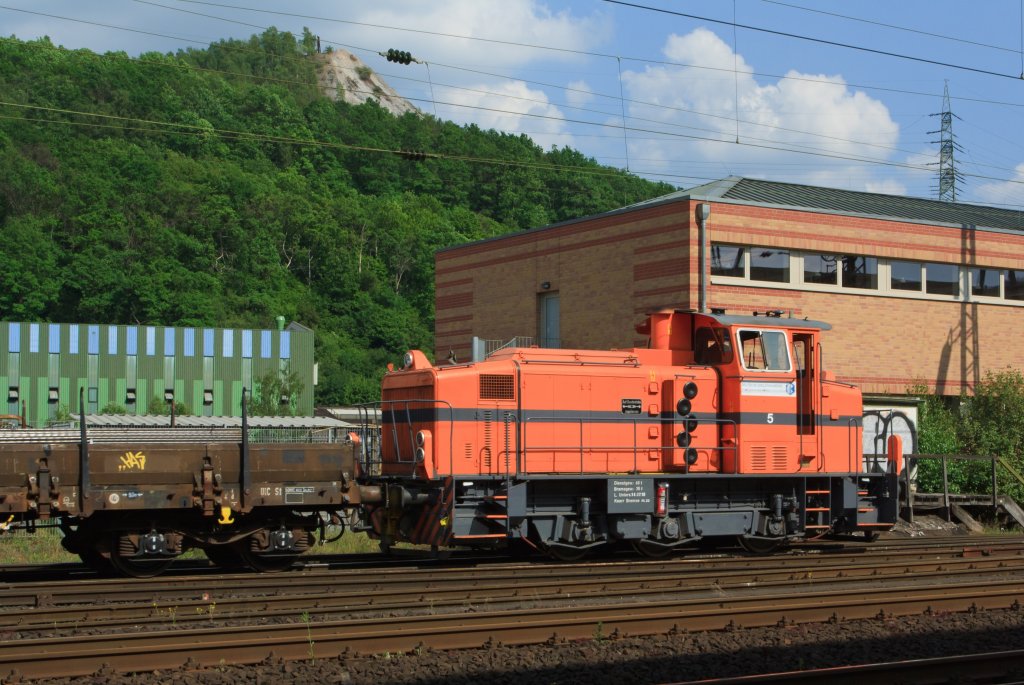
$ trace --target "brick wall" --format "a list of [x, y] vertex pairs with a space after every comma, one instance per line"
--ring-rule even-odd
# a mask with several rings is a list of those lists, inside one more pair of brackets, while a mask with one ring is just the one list
[[[680, 201], [604, 215], [441, 252], [437, 255], [435, 347], [442, 358], [450, 347], [462, 358], [469, 358], [472, 335], [490, 339], [508, 339], [517, 335], [537, 335], [538, 295], [544, 292], [560, 293], [562, 346], [588, 348], [624, 347], [646, 344], [633, 330], [646, 312], [665, 307], [696, 308], [698, 303], [698, 235], [693, 200]], [[946, 394], [958, 394], [991, 370], [1024, 364], [1017, 340], [1024, 337], [1024, 307], [864, 295], [855, 292], [827, 293], [781, 288], [715, 283], [709, 285], [709, 305], [740, 314], [779, 308], [795, 316], [828, 321], [834, 328], [825, 338], [825, 365], [842, 379], [858, 384], [865, 392], [903, 394], [909, 386], [922, 382]], [[1024, 236], [812, 212], [713, 202], [709, 228], [710, 241], [920, 261], [1024, 269]], [[551, 284], [549, 292], [540, 288], [543, 281]]]

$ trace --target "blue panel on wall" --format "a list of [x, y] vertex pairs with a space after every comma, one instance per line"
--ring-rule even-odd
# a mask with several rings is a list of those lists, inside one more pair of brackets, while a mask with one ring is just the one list
[[49, 324], [48, 331], [48, 350], [50, 354], [60, 354], [60, 324]]
[[9, 323], [9, 333], [8, 352], [20, 352], [20, 323]]
[[175, 341], [174, 337], [175, 331], [173, 328], [164, 328], [164, 356], [174, 356], [175, 352]]
[[215, 356], [214, 339], [214, 329], [204, 329], [203, 334], [203, 355], [207, 357]]
[[132, 326], [127, 328], [126, 333], [126, 355], [138, 355], [138, 327]]
[[108, 354], [112, 356], [117, 355], [118, 339], [118, 330], [115, 326], [108, 327]]
[[184, 356], [189, 357], [195, 356], [195, 329], [189, 328], [183, 330], [183, 352]]
[[79, 354], [79, 327], [76, 323], [69, 326], [69, 354]]
[[270, 330], [263, 330], [261, 333], [261, 337], [260, 354], [261, 358], [267, 359], [271, 357], [272, 347], [272, 335]]
[[252, 359], [252, 344], [253, 338], [251, 330], [243, 330], [241, 338], [242, 340], [242, 358]]
[[38, 323], [31, 323], [29, 326], [29, 353], [39, 353], [39, 338], [40, 328]]
[[99, 327], [96, 325], [89, 325], [87, 331], [87, 350], [88, 354], [99, 354]]
[[233, 330], [223, 330], [223, 352], [222, 356], [226, 358], [231, 358], [233, 355]]
[[290, 359], [290, 331], [282, 331], [280, 338], [280, 353], [279, 355], [281, 359]]
[[150, 356], [155, 355], [155, 327], [146, 327], [146, 354]]

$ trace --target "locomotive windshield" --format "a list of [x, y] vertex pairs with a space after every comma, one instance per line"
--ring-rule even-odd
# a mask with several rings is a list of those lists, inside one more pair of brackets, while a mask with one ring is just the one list
[[743, 365], [747, 370], [768, 371], [789, 371], [791, 367], [786, 338], [784, 331], [740, 330], [738, 334], [739, 343]]
[[731, 362], [733, 358], [732, 348], [727, 330], [719, 328], [711, 328], [703, 327], [696, 330], [694, 352], [696, 364], [716, 365]]

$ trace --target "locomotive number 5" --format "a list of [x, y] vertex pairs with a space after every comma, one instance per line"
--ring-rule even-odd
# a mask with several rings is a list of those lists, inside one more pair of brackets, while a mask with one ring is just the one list
[[767, 416], [767, 423], [769, 424], [773, 424], [774, 422], [774, 417], [773, 413], [768, 413]]

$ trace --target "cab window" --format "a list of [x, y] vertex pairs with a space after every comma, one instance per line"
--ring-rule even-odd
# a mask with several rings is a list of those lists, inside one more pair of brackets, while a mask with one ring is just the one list
[[697, 330], [695, 337], [694, 357], [697, 364], [716, 365], [731, 362], [733, 358], [732, 347], [726, 330], [703, 327]]
[[791, 367], [786, 336], [783, 331], [739, 330], [738, 335], [739, 347], [744, 368], [748, 370], [765, 371], [789, 371]]

